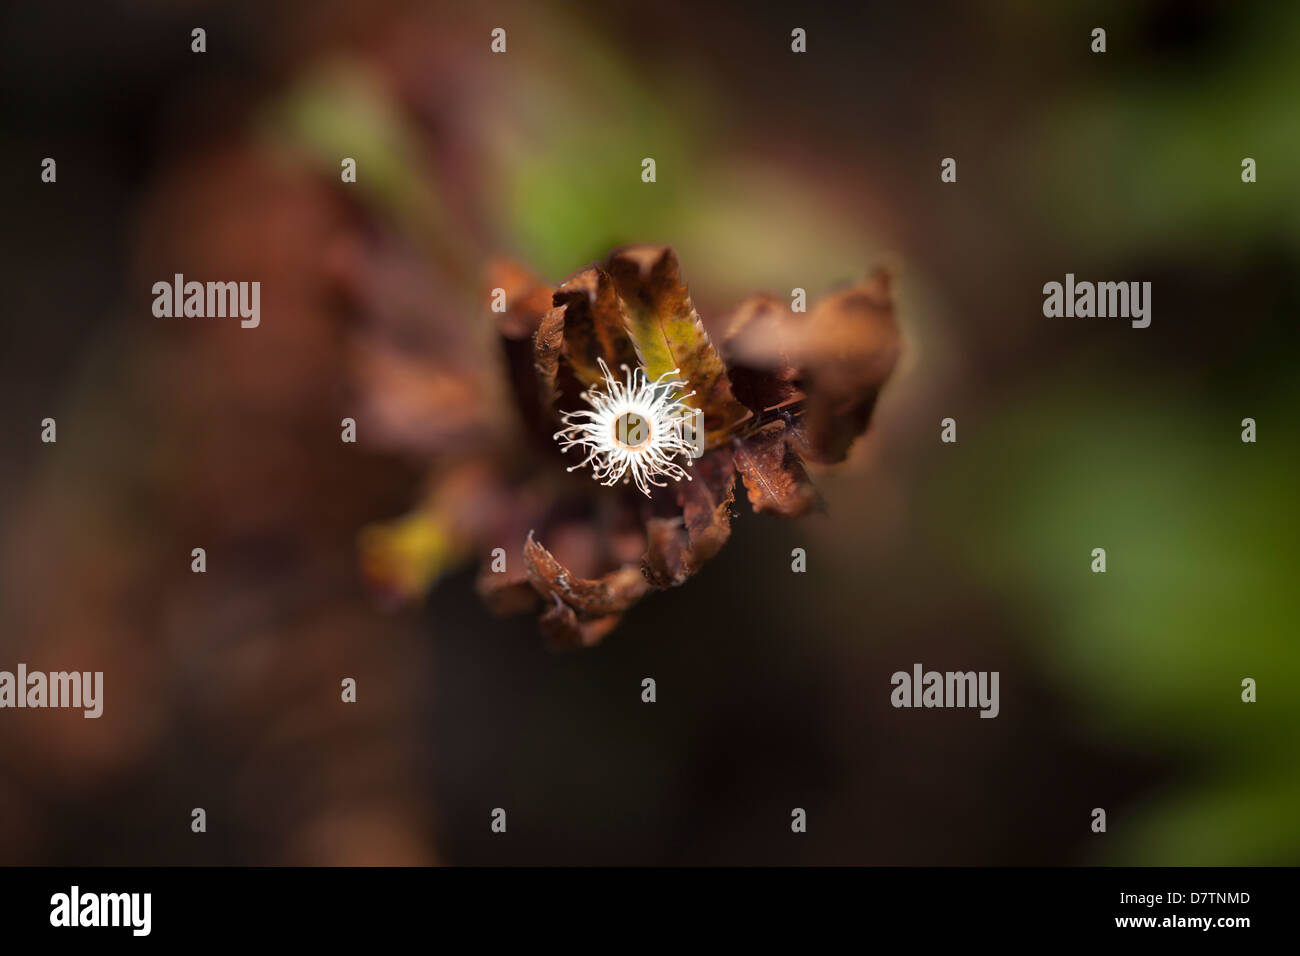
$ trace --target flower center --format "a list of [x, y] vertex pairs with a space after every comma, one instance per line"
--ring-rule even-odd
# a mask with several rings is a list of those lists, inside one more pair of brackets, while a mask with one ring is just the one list
[[638, 450], [651, 441], [651, 424], [649, 420], [633, 411], [628, 411], [614, 419], [611, 427], [613, 440], [625, 448], [631, 450]]

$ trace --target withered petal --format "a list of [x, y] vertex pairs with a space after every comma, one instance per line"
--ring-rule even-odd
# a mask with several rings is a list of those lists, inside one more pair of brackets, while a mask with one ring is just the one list
[[799, 378], [808, 399], [801, 437], [807, 459], [822, 463], [842, 462], [855, 438], [867, 428], [881, 388], [890, 376], [901, 353], [901, 337], [895, 318], [890, 275], [881, 269], [866, 282], [820, 300], [813, 309], [799, 345]]
[[735, 464], [743, 479], [752, 508], [757, 513], [770, 513], [785, 517], [800, 517], [822, 506], [821, 497], [809, 478], [797, 452], [792, 445], [784, 422], [776, 420], [736, 443], [734, 454]]
[[621, 618], [616, 614], [590, 620], [580, 620], [571, 607], [556, 597], [550, 607], [539, 617], [539, 626], [550, 646], [556, 649], [568, 649], [593, 646], [601, 641], [618, 623]]
[[555, 309], [563, 309], [562, 351], [574, 373], [583, 386], [590, 387], [604, 380], [596, 360], [603, 359], [614, 371], [624, 364], [633, 367], [636, 363], [636, 353], [628, 331], [627, 318], [613, 281], [606, 271], [597, 266], [591, 266], [576, 273], [559, 286], [552, 297]]
[[490, 265], [487, 276], [488, 289], [504, 291], [506, 312], [497, 314], [496, 324], [509, 382], [524, 431], [539, 445], [549, 445], [554, 426], [551, 409], [554, 386], [554, 367], [549, 377], [537, 366], [535, 340], [541, 322], [551, 308], [552, 287], [542, 282], [521, 266], [505, 260], [497, 260]]
[[553, 287], [537, 278], [531, 271], [519, 264], [508, 260], [498, 259], [489, 263], [486, 273], [486, 285], [489, 293], [499, 288], [504, 292], [506, 311], [496, 315], [497, 330], [504, 338], [514, 341], [530, 341], [543, 315], [552, 307]]
[[568, 605], [584, 620], [620, 613], [635, 603], [649, 591], [649, 583], [636, 565], [624, 565], [596, 579], [576, 578], [544, 547], [530, 533], [525, 544], [524, 555], [528, 578], [535, 590], [545, 598], [558, 597]]
[[694, 467], [694, 481], [678, 483], [678, 499], [683, 508], [683, 520], [690, 544], [691, 573], [718, 553], [730, 536], [731, 508], [734, 502], [735, 468], [731, 451], [727, 449], [717, 449], [699, 460]]
[[800, 323], [783, 301], [766, 294], [757, 294], [742, 301], [732, 313], [721, 349], [735, 397], [757, 414], [794, 405], [804, 398], [796, 383], [798, 373], [791, 357], [791, 340], [795, 339]]
[[744, 301], [733, 314], [723, 348], [735, 393], [757, 414], [785, 408], [798, 410], [799, 416], [787, 424], [789, 444], [809, 461], [828, 463], [843, 461], [853, 441], [867, 428], [880, 390], [892, 372], [901, 351], [900, 335], [895, 319], [890, 275], [881, 269], [867, 281], [820, 299], [808, 315], [793, 313], [784, 302], [769, 296], [756, 296]]
[[689, 543], [682, 518], [651, 517], [646, 524], [647, 548], [642, 560], [642, 571], [649, 583], [657, 589], [665, 589], [682, 584], [691, 575], [685, 569], [685, 556]]
[[503, 617], [535, 610], [539, 603], [539, 596], [525, 572], [516, 572], [512, 574], [491, 571], [489, 567], [485, 566], [480, 571], [476, 580], [476, 591], [492, 614]]
[[550, 309], [543, 317], [533, 339], [533, 358], [543, 404], [548, 408], [554, 405], [557, 395], [557, 377], [559, 369], [559, 362], [564, 343], [564, 323], [566, 306]]
[[729, 538], [731, 530], [731, 508], [734, 502], [735, 471], [730, 450], [718, 449], [708, 454], [696, 464], [693, 481], [678, 483], [677, 500], [683, 511], [681, 518], [653, 517], [647, 523], [647, 548], [642, 560], [643, 573], [654, 587], [661, 589], [680, 585], [700, 570], [703, 565], [717, 554]]
[[697, 394], [686, 401], [703, 411], [705, 432], [718, 437], [750, 416], [749, 411], [734, 398], [722, 359], [714, 347], [692, 303], [689, 293], [682, 279], [676, 254], [670, 247], [659, 245], [628, 246], [611, 254], [608, 266], [626, 310], [629, 331], [649, 377], [653, 378], [676, 368]]

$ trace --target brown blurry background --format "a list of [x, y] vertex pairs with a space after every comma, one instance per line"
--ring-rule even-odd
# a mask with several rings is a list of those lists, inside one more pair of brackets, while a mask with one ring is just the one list
[[[3, 13], [5, 322], [2, 355], [0, 669], [104, 670], [104, 717], [54, 710], [0, 712], [0, 863], [1295, 863], [1300, 852], [1296, 618], [1296, 317], [1300, 211], [1293, 95], [1300, 78], [1300, 14], [1267, 4], [866, 4], [809, 13], [771, 4], [127, 3], [11, 6]], [[473, 567], [447, 568], [422, 608], [393, 610], [366, 593], [356, 567], [359, 530], [407, 511], [450, 452], [501, 426], [500, 379], [482, 287], [488, 261], [506, 255], [553, 281], [631, 241], [672, 243], [707, 324], [752, 291], [821, 293], [882, 263], [898, 265], [906, 354], [849, 464], [818, 475], [828, 514], [788, 524], [739, 509], [729, 546], [686, 586], [644, 600], [599, 647], [562, 655], [544, 649], [532, 617], [494, 619], [475, 595]], [[1002, 714], [891, 709], [889, 675], [916, 662], [938, 670], [1000, 670]], [[1153, 325], [1043, 318], [1041, 286], [1069, 271], [1081, 279], [1153, 281]], [[185, 277], [262, 282], [261, 323], [152, 317], [152, 283]], [[356, 414], [363, 442], [341, 445], [338, 420]], [[1109, 574], [1088, 574], [1089, 552], [1107, 547]], [[1109, 53], [1088, 52], [1092, 27], [1107, 27]], [[357, 158], [358, 183], [339, 183], [340, 157]], [[1239, 703], [1244, 676], [1260, 681], [1259, 704]], [[1259, 445], [1238, 441], [1246, 415], [1259, 420]], [[944, 416], [958, 419], [958, 445], [938, 442]], [[1109, 833], [1089, 832], [1091, 808], [1108, 809]], [[808, 550], [808, 574], [789, 573], [791, 548]], [[43, 417], [58, 419], [58, 444], [39, 443]], [[1259, 161], [1259, 182], [1240, 183], [1241, 157]], [[358, 679], [358, 704], [338, 702], [345, 676]], [[790, 53], [792, 27], [808, 30], [808, 54]], [[57, 185], [39, 182], [43, 157], [58, 159]], [[789, 832], [794, 806], [808, 809], [808, 834]], [[492, 808], [508, 810], [508, 834], [489, 832]], [[656, 157], [658, 183], [639, 182], [643, 156]], [[488, 51], [495, 26], [507, 28], [508, 54]], [[938, 181], [945, 156], [958, 159], [958, 183]], [[208, 833], [190, 833], [192, 807], [207, 810]], [[202, 546], [209, 571], [190, 573], [190, 548]], [[189, 52], [194, 26], [207, 29], [207, 53]], [[658, 703], [640, 703], [645, 676], [658, 681]]]

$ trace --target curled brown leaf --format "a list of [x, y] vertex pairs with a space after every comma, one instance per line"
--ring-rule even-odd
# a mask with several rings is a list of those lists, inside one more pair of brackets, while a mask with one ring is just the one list
[[562, 353], [583, 387], [595, 386], [604, 380], [597, 361], [603, 359], [609, 368], [617, 370], [621, 365], [636, 366], [636, 353], [628, 329], [628, 317], [610, 274], [598, 266], [591, 266], [576, 273], [559, 286], [552, 297], [555, 310], [562, 313], [563, 324]]
[[557, 597], [572, 608], [584, 620], [621, 613], [641, 598], [649, 589], [648, 583], [638, 567], [630, 565], [622, 566], [596, 579], [577, 578], [530, 534], [525, 544], [525, 563], [529, 580], [540, 595]]
[[682, 278], [676, 254], [669, 246], [639, 245], [616, 250], [609, 259], [609, 269], [626, 309], [629, 330], [648, 375], [653, 378], [677, 368], [696, 394], [686, 401], [703, 411], [705, 431], [711, 436], [721, 436], [749, 417], [749, 411], [734, 398], [723, 362], [706, 332]]
[[735, 464], [743, 479], [751, 506], [756, 513], [769, 513], [788, 518], [803, 516], [820, 507], [821, 501], [791, 440], [791, 431], [783, 421], [770, 423], [738, 442], [735, 451]]
[[592, 646], [601, 641], [619, 622], [620, 615], [612, 615], [590, 620], [580, 620], [571, 606], [556, 597], [539, 619], [539, 627], [550, 645], [557, 650], [561, 650]]
[[682, 510], [681, 517], [652, 517], [647, 524], [647, 547], [642, 563], [644, 574], [654, 587], [660, 589], [681, 585], [720, 551], [730, 537], [735, 473], [731, 452], [724, 448], [709, 453], [696, 463], [692, 482], [680, 482], [677, 487], [677, 501]]
[[889, 379], [901, 351], [901, 339], [894, 315], [891, 276], [882, 269], [865, 282], [820, 299], [808, 315], [793, 313], [784, 303], [769, 297], [754, 297], [735, 312], [723, 346], [735, 390], [755, 411], [774, 410], [799, 402], [801, 415], [797, 422], [790, 421], [790, 444], [806, 460], [821, 463], [843, 462], [853, 441], [866, 429], [881, 387]]

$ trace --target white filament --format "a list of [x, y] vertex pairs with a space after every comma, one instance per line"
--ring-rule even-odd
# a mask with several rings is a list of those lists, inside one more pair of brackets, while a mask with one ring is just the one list
[[[563, 420], [566, 427], [554, 434], [564, 452], [576, 446], [587, 451], [587, 458], [567, 471], [592, 465], [592, 478], [610, 487], [620, 481], [633, 481], [645, 495], [651, 496], [651, 487], [666, 487], [660, 477], [676, 481], [692, 478], [674, 459], [684, 455], [689, 467], [696, 445], [684, 432], [683, 423], [695, 415], [695, 410], [683, 401], [696, 393], [678, 394], [687, 382], [675, 378], [681, 371], [674, 368], [651, 383], [643, 368], [629, 369], [625, 364], [626, 381], [616, 380], [604, 360], [598, 359], [604, 381], [582, 393], [582, 397], [592, 408], [564, 413]], [[629, 416], [639, 417], [648, 433], [644, 440], [633, 444], [628, 442], [625, 418]]]

